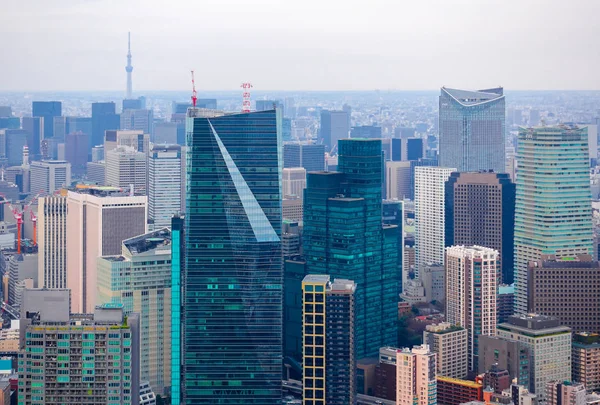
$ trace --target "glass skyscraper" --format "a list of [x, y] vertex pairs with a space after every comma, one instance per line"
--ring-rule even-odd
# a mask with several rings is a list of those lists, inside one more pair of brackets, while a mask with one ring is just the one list
[[439, 163], [441, 167], [455, 167], [461, 172], [469, 171], [492, 170], [498, 173], [505, 172], [505, 99], [502, 88], [473, 91], [458, 90], [442, 87], [439, 99]]
[[[181, 269], [182, 285], [181, 314], [181, 384], [179, 404], [258, 404], [262, 405], [281, 404], [282, 346], [282, 267], [281, 234], [282, 222], [281, 199], [281, 116], [275, 110], [229, 115], [189, 108], [187, 116], [187, 169], [184, 265]], [[175, 246], [177, 234], [174, 230], [172, 242]]]
[[519, 132], [517, 153], [518, 167], [516, 183], [514, 250], [515, 272], [515, 314], [526, 314], [528, 309], [528, 262], [542, 259], [541, 254], [550, 254], [560, 257], [573, 256], [580, 253], [593, 254], [593, 240], [587, 128], [581, 128], [562, 125], [549, 127], [521, 128]]
[[351, 279], [357, 283], [355, 330], [356, 354], [358, 359], [377, 355], [380, 347], [397, 345], [398, 262], [398, 227], [391, 225], [382, 225], [382, 157], [380, 140], [348, 139], [339, 141], [339, 172], [308, 173], [307, 184], [304, 196], [304, 251], [308, 274], [326, 274], [336, 278]]

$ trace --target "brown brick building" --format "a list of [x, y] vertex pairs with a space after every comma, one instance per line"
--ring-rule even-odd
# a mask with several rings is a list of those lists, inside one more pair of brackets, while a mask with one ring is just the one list
[[533, 313], [555, 317], [559, 319], [563, 325], [570, 327], [575, 332], [600, 332], [600, 265], [597, 261], [593, 261], [591, 255], [581, 254], [577, 256], [559, 259], [552, 255], [542, 255], [541, 261], [530, 261], [528, 268], [528, 303], [529, 311]]

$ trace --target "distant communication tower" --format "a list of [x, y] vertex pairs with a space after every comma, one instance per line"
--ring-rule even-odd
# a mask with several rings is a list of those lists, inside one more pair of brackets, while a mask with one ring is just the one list
[[241, 87], [243, 88], [243, 99], [242, 112], [246, 113], [250, 112], [251, 104], [251, 96], [250, 89], [253, 87], [251, 83], [247, 82], [249, 83], [242, 83]]
[[195, 86], [194, 73], [193, 69], [191, 72], [192, 79], [192, 83], [193, 89], [191, 98], [193, 106], [194, 109], [196, 107], [197, 99], [197, 94]]

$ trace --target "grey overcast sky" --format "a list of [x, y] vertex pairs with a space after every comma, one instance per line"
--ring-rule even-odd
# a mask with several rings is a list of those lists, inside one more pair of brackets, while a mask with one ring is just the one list
[[0, 0], [0, 91], [120, 90], [125, 88], [127, 31], [132, 31], [133, 77], [134, 90], [183, 90], [189, 88], [189, 69], [196, 69], [199, 90], [234, 90], [245, 80], [262, 90], [356, 90], [389, 89], [402, 90], [435, 89], [441, 86], [476, 88], [502, 85], [509, 89], [600, 89], [600, 0], [162, 0]]

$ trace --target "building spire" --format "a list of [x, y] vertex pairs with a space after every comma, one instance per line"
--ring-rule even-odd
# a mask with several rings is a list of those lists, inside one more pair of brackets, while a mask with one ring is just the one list
[[133, 67], [131, 63], [132, 55], [131, 56], [131, 51], [130, 32], [128, 32], [128, 43], [127, 64], [126, 68], [127, 76], [127, 82], [126, 99], [132, 99], [132, 75]]

